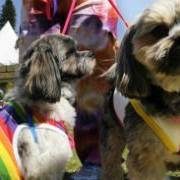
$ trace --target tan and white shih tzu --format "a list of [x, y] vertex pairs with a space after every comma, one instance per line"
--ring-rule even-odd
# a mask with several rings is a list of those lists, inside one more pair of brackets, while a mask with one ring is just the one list
[[8, 159], [3, 159], [3, 150], [0, 156], [6, 166], [4, 168], [8, 171], [4, 171], [0, 168], [0, 175], [2, 179], [8, 176], [12, 179], [38, 179], [57, 180], [62, 179], [65, 167], [72, 156], [74, 147], [73, 138], [73, 128], [75, 123], [76, 113], [73, 106], [75, 99], [75, 85], [77, 80], [82, 76], [92, 72], [95, 65], [95, 60], [92, 53], [88, 51], [77, 51], [75, 43], [73, 39], [67, 36], [59, 35], [49, 35], [41, 38], [32, 43], [23, 56], [18, 70], [16, 84], [15, 88], [9, 96], [10, 101], [0, 110], [0, 135], [6, 139], [6, 142], [3, 147]]
[[[124, 122], [124, 133], [111, 130], [116, 123], [111, 123], [112, 126], [105, 126], [104, 134], [102, 139], [103, 145], [103, 150], [102, 154], [105, 160], [104, 177], [113, 177], [113, 179], [123, 179], [123, 177], [117, 176], [118, 172], [110, 168], [113, 167], [117, 170], [121, 170], [118, 163], [116, 160], [122, 158], [117, 156], [118, 152], [121, 157], [122, 150], [126, 142], [129, 153], [127, 158], [128, 176], [130, 180], [165, 180], [167, 169], [176, 167], [180, 162], [180, 74], [180, 0], [161, 0], [155, 2], [152, 6], [144, 11], [135, 24], [130, 27], [122, 42], [117, 59], [116, 76], [116, 90], [114, 97], [115, 111], [120, 114], [119, 119]], [[121, 144], [117, 144], [117, 139], [125, 135], [125, 139]], [[116, 153], [116, 158], [109, 158]], [[112, 171], [107, 172], [108, 168]], [[122, 100], [125, 96], [127, 99]], [[125, 105], [121, 102], [124, 100]], [[122, 109], [124, 105], [125, 110]], [[103, 141], [106, 137], [106, 141]]]

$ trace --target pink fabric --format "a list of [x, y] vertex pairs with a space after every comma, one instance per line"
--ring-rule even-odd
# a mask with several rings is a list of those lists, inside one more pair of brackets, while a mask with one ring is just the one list
[[72, 0], [72, 3], [67, 17], [63, 28], [62, 34], [65, 34], [67, 31], [70, 20], [74, 9], [76, 4], [77, 0]]
[[[101, 21], [103, 26], [102, 29], [105, 30], [109, 31], [110, 32], [114, 34], [112, 35], [116, 35], [117, 27], [118, 17], [114, 9], [110, 3], [109, 4], [108, 0], [104, 1], [100, 0], [87, 0], [87, 1], [81, 4], [75, 8], [73, 15], [93, 15], [99, 16], [98, 17]], [[113, 1], [116, 6], [116, 0], [113, 0]], [[77, 27], [79, 24], [80, 23], [77, 23]]]

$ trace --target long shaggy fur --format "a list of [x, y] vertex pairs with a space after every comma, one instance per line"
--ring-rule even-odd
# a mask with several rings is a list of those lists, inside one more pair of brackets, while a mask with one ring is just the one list
[[[41, 38], [32, 43], [22, 57], [17, 76], [17, 82], [15, 87], [11, 94], [7, 95], [7, 98], [12, 99], [22, 105], [23, 107], [34, 110], [40, 114], [56, 121], [63, 120], [65, 124], [69, 124], [73, 128], [75, 123], [76, 113], [73, 106], [75, 102], [75, 85], [77, 80], [82, 76], [86, 74], [91, 74], [95, 65], [95, 60], [93, 54], [88, 51], [79, 52], [76, 48], [76, 44], [73, 39], [67, 36], [59, 35], [49, 35]], [[31, 135], [30, 131], [24, 130], [20, 132], [17, 144], [17, 152], [19, 155], [22, 172], [25, 179], [41, 179], [54, 180], [62, 178], [65, 166], [72, 154], [72, 153], [67, 135], [59, 130], [60, 135], [51, 132], [51, 130], [45, 130], [41, 128], [41, 125], [37, 125], [36, 129], [42, 139], [42, 144], [34, 141]], [[24, 129], [29, 129], [25, 125]]]
[[[141, 102], [146, 112], [155, 118], [159, 118], [165, 121], [174, 117], [178, 117], [180, 113], [179, 105], [180, 101], [180, 60], [179, 62], [180, 55], [179, 51], [180, 43], [180, 26], [179, 22], [180, 18], [180, 2], [177, 0], [161, 0], [154, 3], [150, 8], [146, 9], [135, 24], [130, 28], [125, 36], [121, 46], [117, 60], [116, 75], [116, 88], [123, 95], [129, 98], [134, 98]], [[128, 104], [126, 108], [126, 112], [124, 120], [124, 133], [129, 153], [127, 161], [128, 173], [129, 179], [136, 180], [163, 180], [165, 177], [170, 164], [175, 166], [180, 163], [180, 156], [169, 152], [165, 146], [134, 109], [131, 104]], [[126, 145], [124, 144], [120, 144], [116, 145], [116, 149], [112, 152], [113, 147], [112, 142], [116, 142], [118, 135], [123, 137], [123, 132], [121, 128], [121, 132], [117, 133], [117, 131], [112, 132], [116, 138], [107, 144], [104, 151], [102, 151], [103, 156], [107, 159], [107, 163], [104, 166], [104, 174], [107, 174], [114, 179], [124, 179], [117, 172], [109, 171], [108, 168], [113, 164], [115, 168], [121, 163], [107, 158], [108, 156], [119, 153], [118, 159], [120, 159], [122, 151], [119, 150]], [[108, 139], [105, 135], [103, 139]], [[108, 130], [111, 128], [107, 127], [105, 128]], [[113, 136], [111, 133], [108, 137]], [[116, 129], [115, 125], [113, 128]]]

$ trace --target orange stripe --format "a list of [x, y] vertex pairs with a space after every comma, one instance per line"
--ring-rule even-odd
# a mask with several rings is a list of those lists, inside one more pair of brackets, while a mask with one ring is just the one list
[[1, 127], [0, 128], [0, 140], [2, 143], [6, 148], [6, 149], [11, 156], [12, 156], [13, 158], [14, 154], [12, 150], [12, 145], [11, 145], [9, 140], [3, 131]]
[[7, 137], [3, 131], [1, 127], [0, 128], [0, 142], [3, 144], [9, 155], [12, 160], [13, 163], [14, 161], [14, 165], [18, 175], [21, 177], [20, 174], [21, 174], [20, 171], [17, 166], [16, 161], [13, 150], [12, 145]]
[[9, 175], [10, 175], [11, 179], [12, 180], [19, 180], [21, 179], [16, 168], [17, 168], [16, 163], [15, 165], [14, 161], [12, 161], [11, 157], [2, 143], [0, 141], [0, 156], [5, 165]]
[[13, 132], [12, 132], [11, 128], [10, 128], [5, 124], [3, 119], [0, 118], [0, 126], [6, 137], [9, 138], [10, 142], [12, 140], [12, 136]]

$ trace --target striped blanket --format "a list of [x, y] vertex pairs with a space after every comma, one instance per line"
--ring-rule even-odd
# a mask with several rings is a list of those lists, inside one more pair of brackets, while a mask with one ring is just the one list
[[[37, 113], [35, 113], [31, 114], [29, 109], [22, 107], [21, 104], [11, 101], [6, 104], [0, 111], [0, 179], [7, 180], [18, 180], [22, 179], [22, 173], [21, 168], [18, 161], [16, 149], [18, 147], [14, 147], [15, 144], [17, 144], [18, 133], [17, 132], [20, 126], [20, 125], [25, 124], [31, 129], [32, 135], [36, 140], [36, 126], [41, 123], [45, 121], [41, 115]], [[68, 136], [69, 141], [74, 155], [71, 159], [67, 165], [67, 167], [72, 166], [73, 163], [73, 169], [71, 168], [70, 171], [74, 171], [78, 169], [79, 169], [80, 163], [75, 152], [75, 148], [74, 141], [73, 132], [72, 128], [68, 127], [68, 124], [65, 124], [63, 120], [58, 121], [58, 122], [52, 119], [47, 119], [46, 124], [64, 131]]]

